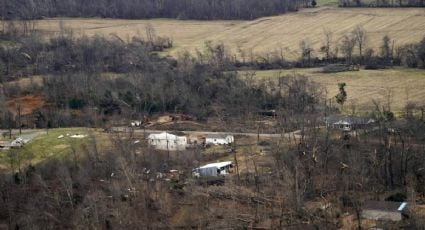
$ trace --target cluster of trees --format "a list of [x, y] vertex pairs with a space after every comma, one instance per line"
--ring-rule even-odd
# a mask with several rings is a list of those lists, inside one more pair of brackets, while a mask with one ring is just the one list
[[389, 66], [398, 66], [402, 65], [414, 68], [425, 68], [425, 36], [419, 43], [400, 46], [396, 46], [396, 41], [391, 39], [387, 34], [382, 38], [382, 42], [379, 48], [375, 49], [368, 47], [368, 33], [362, 26], [358, 25], [352, 31], [352, 32], [345, 35], [340, 39], [339, 45], [332, 47], [333, 39], [333, 32], [326, 30], [324, 32], [324, 38], [322, 47], [320, 49], [320, 53], [324, 54], [324, 58], [322, 59], [328, 62], [332, 62], [339, 56], [339, 52], [341, 52], [343, 58], [342, 62], [349, 65], [354, 64], [364, 65], [368, 69], [383, 68]]
[[339, 38], [335, 37], [332, 31], [325, 29], [323, 35], [323, 39], [320, 48], [315, 50], [307, 39], [300, 42], [299, 51], [299, 58], [295, 61], [285, 60], [285, 51], [279, 50], [263, 55], [256, 55], [252, 54], [248, 55], [242, 51], [238, 54], [241, 58], [235, 58], [230, 60], [236, 68], [243, 67], [249, 67], [257, 69], [270, 69], [300, 67], [312, 67], [325, 66], [330, 64], [353, 65], [363, 65], [367, 69], [375, 69], [396, 66], [404, 66], [412, 68], [425, 68], [425, 37], [418, 43], [399, 46], [388, 36], [383, 36], [381, 44], [379, 48], [371, 48], [368, 44], [368, 33], [362, 26], [358, 25], [351, 32], [346, 34]]
[[[282, 80], [277, 90], [270, 91], [270, 83], [257, 84], [252, 76], [239, 77], [236, 71], [226, 71], [233, 68], [230, 61], [232, 57], [219, 45], [207, 43], [205, 49], [195, 57], [185, 53], [178, 60], [159, 56], [154, 51], [168, 47], [173, 44], [166, 39], [154, 36], [146, 41], [135, 37], [127, 42], [118, 38], [108, 39], [101, 37], [92, 37], [73, 38], [71, 33], [65, 33], [46, 42], [37, 36], [25, 36], [14, 40], [17, 46], [4, 46], [0, 48], [0, 71], [2, 71], [2, 82], [9, 82], [0, 93], [3, 98], [0, 102], [4, 104], [8, 99], [17, 98], [27, 95], [43, 95], [46, 106], [35, 111], [36, 127], [44, 127], [100, 125], [105, 123], [113, 116], [124, 118], [138, 118], [158, 112], [185, 113], [192, 115], [201, 120], [214, 116], [229, 120], [257, 114], [260, 110], [282, 108], [299, 113], [314, 110], [314, 104], [320, 99], [314, 97], [315, 91], [309, 86], [313, 84], [305, 79]], [[19, 82], [21, 76], [43, 75], [41, 86], [20, 87]], [[6, 106], [3, 106], [1, 120], [3, 127], [10, 127], [11, 115]], [[303, 100], [301, 105], [297, 100]]]
[[[34, 25], [30, 24], [21, 25], [9, 21], [3, 31], [2, 38], [14, 44], [0, 47], [0, 82], [14, 81], [24, 76], [43, 75], [43, 82], [40, 86], [22, 87], [17, 83], [12, 83], [0, 90], [1, 94], [0, 102], [4, 105], [8, 99], [28, 95], [43, 95], [50, 108], [45, 108], [36, 112], [37, 127], [105, 124], [111, 116], [118, 115], [122, 118], [140, 118], [144, 115], [159, 112], [179, 112], [191, 114], [202, 120], [212, 116], [218, 116], [225, 120], [237, 119], [243, 116], [251, 116], [261, 110], [282, 108], [295, 113], [299, 113], [314, 109], [314, 105], [321, 97], [317, 95], [311, 82], [301, 79], [285, 82], [284, 78], [277, 83], [271, 81], [258, 84], [253, 75], [239, 76], [234, 70], [247, 67], [257, 69], [320, 66], [335, 63], [347, 65], [362, 64], [369, 68], [382, 68], [395, 65], [406, 65], [410, 67], [425, 67], [425, 38], [419, 43], [396, 48], [390, 38], [385, 36], [378, 52], [367, 47], [367, 33], [360, 25], [335, 45], [332, 31], [325, 30], [323, 44], [319, 51], [320, 59], [308, 42], [300, 42], [301, 57], [296, 61], [286, 61], [281, 53], [273, 53], [265, 57], [250, 56], [241, 51], [239, 55], [233, 54], [222, 44], [206, 42], [205, 47], [194, 54], [183, 53], [176, 59], [158, 56], [156, 52], [171, 47], [173, 43], [170, 39], [156, 36], [154, 28], [148, 26], [146, 30], [147, 35], [145, 40], [135, 37], [125, 42], [117, 37], [105, 38], [100, 36], [75, 38], [70, 30], [63, 29], [61, 35], [46, 41], [33, 32]], [[5, 127], [11, 127], [12, 116], [4, 106], [1, 120]], [[305, 93], [302, 97], [289, 95], [295, 89], [295, 93]], [[297, 106], [301, 97], [303, 106]]]
[[143, 71], [147, 69], [152, 68], [147, 60], [152, 59], [154, 63], [157, 58], [151, 52], [158, 51], [172, 47], [172, 39], [156, 36], [153, 28], [149, 26], [146, 30], [148, 40], [144, 40], [134, 37], [131, 41], [127, 42], [117, 37], [112, 37], [110, 40], [103, 37], [96, 37], [92, 38], [84, 37], [77, 39], [73, 37], [72, 31], [63, 30], [60, 36], [53, 38], [46, 42], [31, 29], [25, 29], [26, 27], [33, 28], [24, 23], [17, 24], [13, 22], [7, 22], [4, 31], [0, 36], [11, 44], [0, 47], [0, 72], [1, 70], [0, 82], [11, 80], [17, 77], [36, 75], [44, 75], [48, 74], [85, 72], [89, 73], [100, 72], [109, 72], [122, 73], [137, 70]]
[[339, 6], [342, 7], [424, 7], [425, 5], [425, 1], [423, 0], [374, 0], [370, 1], [366, 0], [339, 0]]
[[252, 19], [260, 17], [281, 14], [290, 11], [295, 11], [300, 7], [307, 6], [309, 1], [303, 0], [266, 0], [259, 2], [255, 0], [231, 0], [227, 1], [219, 0], [200, 0], [196, 1], [188, 0], [92, 0], [74, 0], [70, 1], [66, 0], [19, 0], [17, 1], [1, 1], [0, 6], [0, 12], [3, 19], [37, 19], [45, 17], [99, 17], [135, 19], [154, 18], [200, 19], [202, 20], [225, 19]]

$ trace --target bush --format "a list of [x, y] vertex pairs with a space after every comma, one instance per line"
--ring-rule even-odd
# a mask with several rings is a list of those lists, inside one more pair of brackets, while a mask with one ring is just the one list
[[83, 99], [77, 98], [73, 98], [69, 100], [68, 104], [71, 109], [79, 109], [83, 108], [87, 104], [85, 100]]

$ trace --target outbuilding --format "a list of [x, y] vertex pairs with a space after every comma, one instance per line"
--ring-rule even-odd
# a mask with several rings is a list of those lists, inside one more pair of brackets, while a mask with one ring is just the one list
[[183, 135], [180, 134], [180, 135], [164, 132], [157, 134], [150, 134], [147, 139], [148, 139], [148, 145], [152, 147], [159, 150], [163, 150], [178, 151], [185, 150], [187, 145], [187, 137]]

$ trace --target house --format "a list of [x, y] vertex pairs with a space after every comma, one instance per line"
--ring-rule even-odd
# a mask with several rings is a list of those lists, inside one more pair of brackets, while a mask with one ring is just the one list
[[363, 206], [362, 217], [366, 219], [372, 220], [391, 221], [401, 221], [403, 212], [408, 204], [405, 202], [379, 201], [367, 201]]
[[196, 177], [209, 177], [207, 176], [213, 177], [222, 176], [233, 172], [233, 163], [230, 161], [224, 161], [226, 162], [211, 163], [200, 167], [193, 170], [193, 176]]
[[151, 134], [147, 137], [149, 146], [156, 148], [154, 149], [163, 150], [171, 150], [169, 151], [185, 150], [187, 145], [187, 137], [181, 134], [175, 134], [164, 132], [157, 134]]
[[344, 115], [332, 115], [325, 118], [326, 126], [335, 129], [339, 129], [343, 131], [349, 131], [357, 129], [362, 129], [367, 127], [375, 122], [375, 120], [371, 118], [354, 116]]
[[232, 135], [218, 134], [208, 134], [210, 135], [206, 135], [205, 140], [205, 144], [224, 145], [230, 144], [234, 142], [234, 138]]

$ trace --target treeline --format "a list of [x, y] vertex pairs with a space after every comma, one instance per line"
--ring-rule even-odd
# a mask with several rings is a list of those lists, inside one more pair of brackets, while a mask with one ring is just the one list
[[[319, 98], [314, 97], [315, 92], [311, 82], [301, 78], [287, 80], [285, 89], [271, 93], [267, 84], [257, 84], [239, 77], [235, 71], [229, 71], [228, 55], [209, 44], [200, 58], [184, 55], [178, 59], [157, 56], [155, 47], [164, 48], [171, 44], [159, 42], [168, 40], [153, 37], [151, 41], [134, 37], [128, 42], [116, 38], [92, 37], [73, 38], [71, 33], [65, 33], [46, 42], [37, 36], [13, 38], [17, 45], [0, 48], [0, 64], [4, 83], [8, 85], [1, 90], [2, 127], [7, 128], [17, 127], [16, 119], [6, 107], [7, 100], [29, 95], [40, 95], [44, 98], [46, 106], [35, 111], [35, 127], [51, 127], [101, 125], [106, 123], [115, 115], [116, 120], [123, 119], [138, 118], [155, 113], [186, 113], [194, 116], [201, 120], [211, 117], [219, 117], [225, 120], [237, 120], [245, 116], [253, 116], [262, 110], [284, 108], [295, 113], [312, 111]], [[34, 75], [43, 75], [42, 84], [23, 87], [16, 80], [22, 77], [30, 77]]]
[[339, 0], [339, 6], [342, 7], [424, 7], [425, 5], [425, 1], [423, 0], [370, 0]]
[[[227, 53], [228, 61], [229, 65], [236, 68], [271, 69], [302, 67], [321, 67], [334, 64], [345, 65], [349, 70], [354, 66], [363, 66], [367, 69], [378, 69], [396, 66], [403, 66], [411, 68], [425, 68], [425, 36], [420, 42], [411, 44], [401, 45], [397, 45], [395, 40], [388, 36], [384, 36], [380, 45], [373, 48], [369, 46], [368, 32], [361, 26], [356, 26], [352, 31], [340, 37], [335, 37], [333, 32], [325, 29], [320, 47], [315, 49], [309, 40], [303, 40], [299, 42], [298, 58], [295, 60], [289, 60], [285, 58], [286, 52], [280, 49], [263, 54], [255, 54], [243, 51], [240, 51], [236, 54]], [[214, 45], [215, 52], [220, 53], [226, 47], [222, 44]]]
[[0, 12], [3, 19], [39, 19], [45, 17], [94, 17], [117, 18], [134, 19], [157, 18], [196, 19], [204, 20], [225, 19], [252, 19], [265, 16], [276, 15], [291, 11], [295, 11], [300, 7], [308, 6], [308, 1], [304, 0], [265, 0], [261, 1], [253, 0], [199, 0], [195, 1], [191, 0], [70, 0], [18, 0], [16, 1], [1, 1]]

